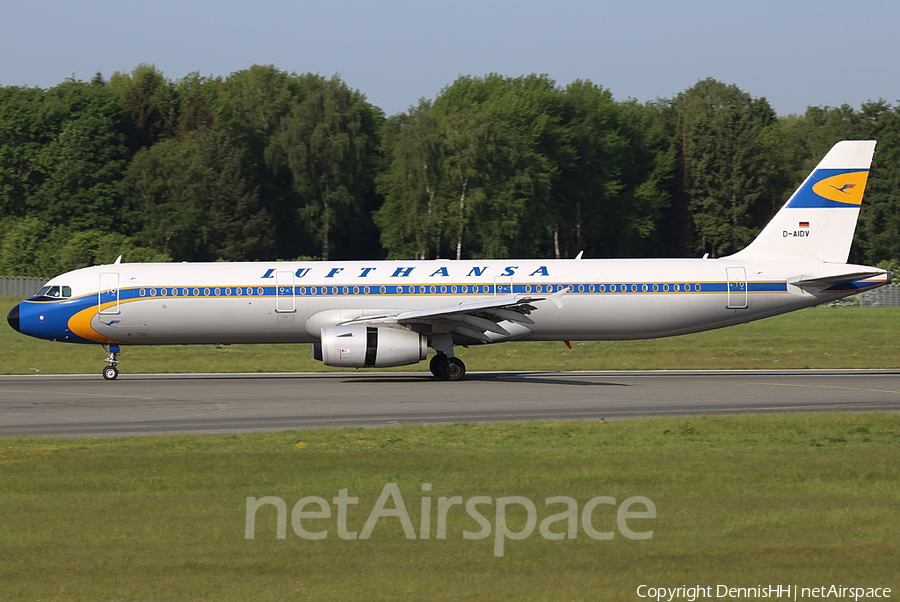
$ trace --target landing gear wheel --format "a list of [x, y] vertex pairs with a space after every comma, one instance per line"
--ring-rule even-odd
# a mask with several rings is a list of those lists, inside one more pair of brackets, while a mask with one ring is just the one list
[[442, 353], [437, 353], [432, 359], [429, 366], [432, 374], [437, 378], [444, 379], [443, 373], [444, 374], [448, 359], [446, 355]]
[[454, 357], [448, 359], [443, 371], [442, 377], [446, 380], [455, 381], [462, 379], [466, 371], [465, 365], [461, 359]]
[[[106, 359], [108, 366], [102, 370], [102, 375], [105, 380], [115, 380], [118, 375], [118, 370], [116, 366], [119, 362], [118, 358], [120, 351], [120, 346], [117, 344], [111, 344], [108, 349], [108, 356]], [[105, 345], [103, 349], [107, 349]]]

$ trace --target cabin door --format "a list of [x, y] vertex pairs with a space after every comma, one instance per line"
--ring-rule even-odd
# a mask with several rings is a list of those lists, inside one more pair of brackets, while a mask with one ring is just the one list
[[290, 271], [277, 271], [275, 275], [276, 277], [276, 313], [294, 313], [296, 310], [294, 281], [294, 272]]
[[100, 273], [99, 278], [98, 309], [100, 314], [105, 315], [116, 315], [120, 313], [120, 304], [119, 273]]
[[726, 267], [727, 285], [727, 309], [744, 309], [748, 308], [748, 288], [745, 267]]
[[498, 296], [512, 294], [514, 289], [511, 275], [510, 277], [499, 276], [501, 277], [494, 277], [494, 296]]

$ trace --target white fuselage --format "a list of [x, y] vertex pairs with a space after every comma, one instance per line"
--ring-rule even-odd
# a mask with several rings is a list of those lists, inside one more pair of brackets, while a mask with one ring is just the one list
[[621, 340], [671, 336], [737, 324], [833, 300], [886, 282], [885, 278], [848, 283], [843, 286], [800, 287], [787, 282], [799, 278], [859, 273], [865, 266], [816, 262], [742, 261], [725, 259], [529, 260], [301, 262], [120, 264], [86, 268], [62, 275], [49, 282], [71, 288], [70, 299], [23, 301], [18, 314], [22, 333], [62, 341], [111, 344], [151, 344], [309, 343], [318, 341], [322, 327], [371, 316], [457, 305], [509, 294], [546, 296], [563, 288], [562, 308], [545, 300], [535, 302], [529, 326], [507, 324], [510, 336], [490, 335], [493, 340]]

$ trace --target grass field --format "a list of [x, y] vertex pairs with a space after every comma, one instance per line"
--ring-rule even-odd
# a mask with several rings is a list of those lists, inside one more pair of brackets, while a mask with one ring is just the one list
[[[677, 337], [640, 341], [574, 343], [571, 351], [562, 343], [512, 343], [457, 349], [457, 353], [466, 363], [469, 370], [593, 370], [626, 369], [719, 369], [900, 368], [900, 308], [819, 307], [719, 330]], [[123, 347], [120, 369], [125, 373], [193, 372], [298, 372], [335, 370], [313, 360], [309, 345], [238, 345], [217, 349], [212, 346]], [[105, 353], [99, 346], [62, 344], [32, 339], [13, 331], [4, 320], [0, 325], [0, 374], [65, 373], [99, 373], [104, 364]], [[428, 370], [427, 361], [414, 366], [400, 367], [395, 370]], [[5, 300], [0, 306], [4, 316], [17, 300]]]
[[[637, 600], [638, 585], [757, 587], [761, 585], [892, 587], [894, 600], [900, 587], [900, 415], [883, 413], [849, 414], [836, 413], [648, 419], [611, 422], [494, 424], [298, 431], [263, 434], [102, 439], [0, 439], [0, 600]], [[504, 537], [503, 556], [495, 555], [497, 525], [505, 524], [512, 533], [526, 530], [524, 506], [510, 505], [503, 524], [495, 516], [498, 498], [519, 495], [535, 503], [537, 525], [567, 506], [545, 504], [546, 497], [570, 496], [578, 505], [577, 537], [555, 540], [544, 538], [537, 527], [520, 541]], [[360, 503], [347, 507], [346, 529], [359, 533], [387, 483], [396, 483], [415, 533], [406, 539], [400, 518], [384, 515], [366, 539], [342, 540], [333, 499], [343, 488]], [[625, 524], [635, 532], [653, 531], [651, 539], [633, 540], [622, 536], [614, 505], [600, 504], [592, 511], [591, 528], [614, 535], [609, 541], [587, 537], [579, 516], [588, 499], [610, 495], [618, 505], [631, 496], [645, 496], [655, 505], [656, 518], [632, 518]], [[438, 498], [492, 498], [479, 509], [493, 530], [486, 539], [464, 539], [462, 531], [479, 532], [477, 521], [458, 504], [447, 512], [445, 540], [436, 538]], [[330, 518], [303, 518], [301, 526], [311, 532], [327, 531], [325, 539], [309, 540], [296, 535], [291, 517], [293, 505], [306, 496], [320, 496], [333, 512]], [[258, 509], [253, 540], [245, 538], [247, 497], [279, 496], [286, 504], [286, 537], [278, 540], [275, 505]], [[431, 498], [430, 538], [421, 538], [422, 498]], [[560, 520], [549, 531], [564, 534], [569, 522]]]
[[[508, 423], [296, 431], [262, 434], [91, 439], [0, 438], [0, 600], [86, 600], [638, 600], [637, 587], [717, 586], [890, 587], [896, 600], [900, 587], [900, 414], [836, 412], [813, 414], [678, 417], [610, 422]], [[605, 343], [516, 343], [459, 350], [471, 370], [683, 369], [899, 367], [900, 309], [816, 308], [718, 331], [660, 340]], [[122, 356], [124, 372], [323, 371], [305, 345], [259, 346], [126, 348]], [[17, 334], [4, 323], [0, 327], [0, 374], [100, 372], [104, 355], [99, 347], [48, 343]], [[408, 538], [392, 497], [367, 538], [342, 539], [336, 499], [342, 490], [359, 502], [346, 507], [346, 530], [363, 534], [370, 513], [392, 482], [404, 502], [412, 532]], [[652, 501], [656, 517], [625, 517], [626, 528], [653, 536], [643, 540], [628, 539], [617, 518], [624, 500], [637, 496]], [[246, 538], [248, 500], [270, 496], [285, 502], [285, 538], [279, 539], [276, 506], [265, 505], [256, 510], [254, 538]], [[587, 527], [614, 536], [597, 540], [586, 532], [582, 511], [598, 495], [615, 501], [595, 505]], [[529, 526], [525, 505], [511, 501], [503, 519], [497, 515], [501, 497], [532, 501], [536, 520]], [[316, 502], [294, 511], [294, 504], [308, 496], [319, 497], [332, 514], [324, 519]], [[565, 504], [544, 501], [562, 495], [577, 505], [570, 524]], [[298, 536], [297, 527], [327, 535], [317, 541]], [[440, 519], [441, 498], [460, 501]], [[492, 530], [482, 540], [464, 537], [487, 528]], [[504, 524], [512, 537], [496, 537]], [[469, 513], [466, 502], [484, 501]]]

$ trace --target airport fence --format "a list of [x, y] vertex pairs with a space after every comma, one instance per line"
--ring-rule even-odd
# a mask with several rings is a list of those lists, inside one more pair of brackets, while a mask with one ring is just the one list
[[12, 298], [21, 299], [33, 296], [50, 279], [41, 277], [0, 276], [0, 298]]
[[887, 307], [885, 306], [895, 307], [900, 306], [900, 284], [891, 284], [871, 291], [866, 291], [860, 294], [860, 307]]

